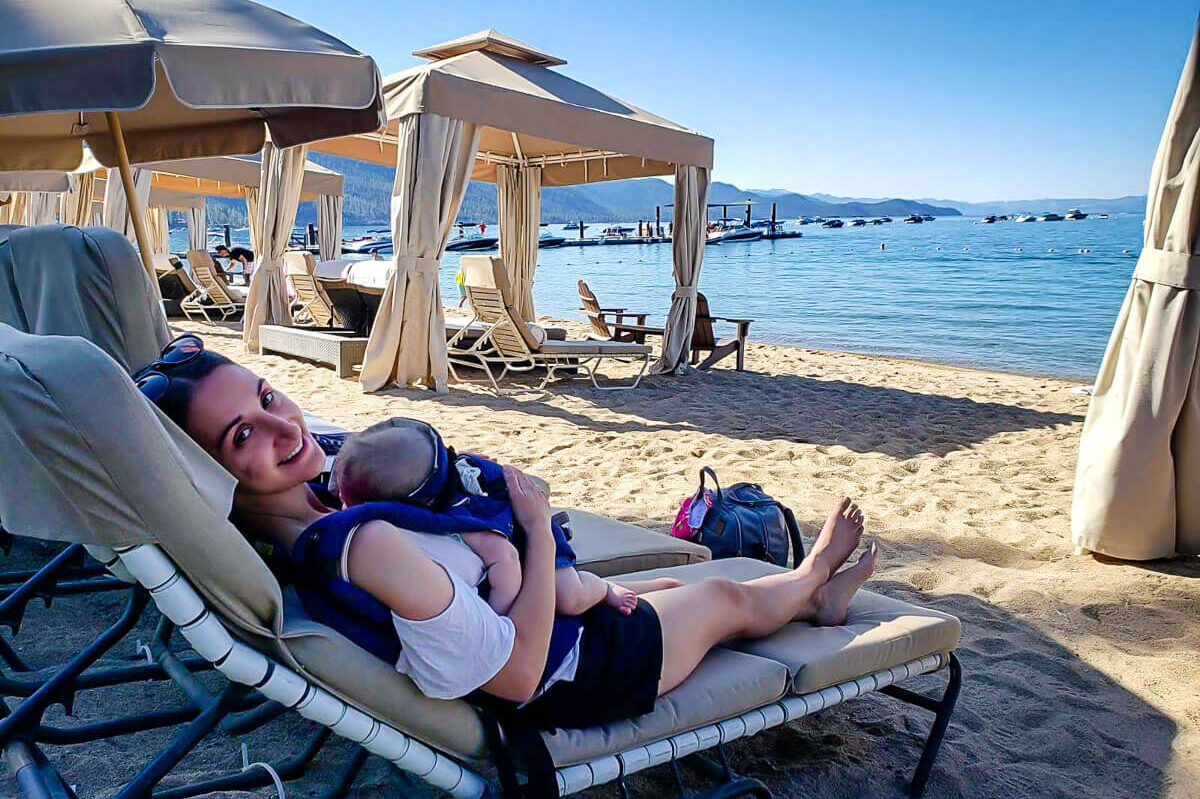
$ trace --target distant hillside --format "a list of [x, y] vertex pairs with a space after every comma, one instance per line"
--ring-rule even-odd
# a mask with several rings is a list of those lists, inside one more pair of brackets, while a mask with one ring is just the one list
[[[1061, 213], [1075, 207], [1088, 213], [1145, 213], [1146, 195], [1130, 195], [1114, 198], [1050, 198], [988, 201], [975, 203], [954, 200], [921, 198], [920, 202], [940, 204], [954, 208], [967, 215], [972, 215], [1055, 212]], [[829, 202], [841, 203], [868, 202], [880, 202], [873, 199], [853, 198], [817, 193], [810, 196]]]
[[[542, 221], [552, 223], [578, 221], [630, 221], [653, 218], [655, 206], [662, 206], [662, 218], [670, 220], [674, 189], [669, 182], [656, 178], [603, 182], [571, 187], [545, 187], [542, 193]], [[782, 190], [759, 192], [743, 190], [731, 184], [715, 182], [710, 187], [710, 203], [754, 201], [754, 218], [764, 218], [769, 215], [770, 203], [775, 201], [779, 218], [792, 218], [802, 215], [842, 216], [900, 216], [915, 213], [943, 216], [960, 215], [954, 207], [900, 199], [866, 202], [837, 203]], [[345, 179], [343, 211], [345, 225], [386, 226], [389, 222], [394, 168], [312, 152], [310, 160], [341, 173]], [[494, 222], [497, 218], [495, 185], [487, 183], [471, 182], [459, 214], [459, 220]], [[210, 198], [207, 203], [209, 224], [246, 225], [245, 203], [241, 200]], [[300, 225], [317, 221], [313, 203], [301, 203], [296, 224]], [[731, 207], [730, 216], [740, 216], [740, 212]]]

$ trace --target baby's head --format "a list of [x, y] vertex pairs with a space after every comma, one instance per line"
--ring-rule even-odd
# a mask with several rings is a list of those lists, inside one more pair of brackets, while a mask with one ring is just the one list
[[335, 460], [331, 482], [343, 503], [347, 507], [373, 501], [412, 501], [412, 496], [428, 479], [436, 464], [437, 449], [434, 439], [427, 430], [411, 426], [392, 426], [387, 422], [348, 437]]

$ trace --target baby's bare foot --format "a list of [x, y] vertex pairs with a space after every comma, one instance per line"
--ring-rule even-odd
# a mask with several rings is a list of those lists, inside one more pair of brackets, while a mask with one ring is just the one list
[[853, 551], [857, 548], [863, 532], [865, 520], [862, 510], [847, 496], [838, 505], [830, 514], [810, 553], [812, 559], [823, 562], [831, 575], [837, 571]]
[[607, 592], [603, 602], [615, 608], [624, 615], [630, 615], [636, 607], [638, 602], [638, 595], [628, 588], [609, 582]]
[[839, 572], [817, 590], [814, 596], [817, 611], [812, 620], [814, 624], [821, 626], [835, 626], [843, 624], [846, 620], [849, 604], [856, 592], [871, 575], [875, 564], [878, 552], [876, 543], [872, 542], [868, 548], [860, 557], [856, 564]]

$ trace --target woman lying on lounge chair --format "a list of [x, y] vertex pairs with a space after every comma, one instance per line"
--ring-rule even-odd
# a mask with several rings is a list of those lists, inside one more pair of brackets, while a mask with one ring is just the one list
[[299, 407], [257, 375], [219, 355], [204, 351], [197, 340], [183, 351], [169, 349], [138, 386], [238, 480], [233, 517], [243, 531], [271, 546], [290, 571], [292, 579], [347, 620], [342, 632], [357, 641], [381, 635], [387, 640], [372, 650], [390, 660], [432, 698], [458, 698], [479, 690], [508, 710], [526, 702], [518, 714], [528, 724], [541, 727], [585, 728], [652, 711], [656, 697], [680, 685], [712, 647], [730, 639], [768, 636], [795, 619], [828, 626], [843, 623], [850, 599], [871, 573], [876, 555], [872, 545], [854, 566], [837, 571], [861, 542], [864, 515], [849, 499], [841, 500], [806, 557], [794, 570], [741, 583], [718, 579], [643, 594], [631, 616], [602, 603], [579, 617], [555, 616], [554, 571], [555, 551], [548, 498], [530, 477], [513, 468], [504, 468], [514, 514], [526, 532], [522, 587], [506, 616], [497, 615], [473, 588], [483, 569], [479, 557], [456, 538], [410, 532], [381, 519], [363, 520], [358, 508], [339, 511], [325, 505], [309, 484], [324, 470], [325, 454], [307, 428]]

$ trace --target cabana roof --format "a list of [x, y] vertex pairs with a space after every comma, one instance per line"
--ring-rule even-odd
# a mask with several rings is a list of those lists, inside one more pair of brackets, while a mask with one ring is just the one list
[[482, 126], [473, 179], [494, 181], [496, 164], [543, 166], [542, 185], [568, 185], [605, 180], [673, 174], [677, 164], [712, 167], [713, 140], [613, 97], [547, 67], [566, 63], [491, 30], [415, 52], [420, 56], [439, 59], [384, 78], [384, 91], [388, 120], [385, 131], [317, 143], [312, 149], [393, 166], [396, 162], [398, 120], [414, 113], [432, 113]]
[[[154, 198], [159, 190], [196, 196], [243, 197], [245, 187], [259, 187], [262, 167], [257, 160], [232, 156], [213, 157], [138, 164], [140, 168], [153, 170], [151, 205], [156, 204]], [[321, 195], [342, 195], [344, 179], [341, 174], [309, 161], [305, 167], [301, 191], [301, 201], [312, 200]]]

